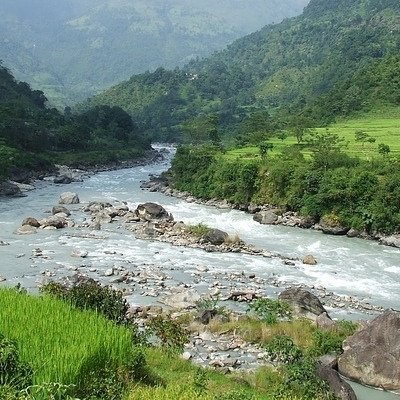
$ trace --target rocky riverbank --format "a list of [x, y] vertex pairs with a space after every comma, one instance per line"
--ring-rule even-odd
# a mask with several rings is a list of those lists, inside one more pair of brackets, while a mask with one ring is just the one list
[[47, 170], [37, 171], [14, 171], [9, 180], [0, 182], [0, 197], [8, 196], [15, 197], [24, 196], [27, 191], [34, 190], [37, 186], [39, 182], [53, 182], [57, 184], [68, 184], [74, 182], [80, 182], [92, 175], [100, 172], [130, 168], [141, 165], [148, 165], [156, 162], [160, 162], [164, 160], [164, 153], [162, 149], [160, 150], [153, 149], [148, 151], [139, 159], [111, 163], [106, 165], [91, 165], [93, 166], [84, 165], [74, 168], [64, 165], [55, 165]]
[[264, 205], [248, 204], [244, 205], [235, 205], [230, 203], [225, 200], [216, 200], [218, 199], [205, 200], [199, 199], [186, 192], [182, 192], [176, 189], [169, 187], [167, 182], [162, 178], [154, 175], [149, 181], [143, 182], [142, 187], [150, 191], [157, 191], [166, 195], [183, 199], [188, 202], [193, 202], [204, 205], [216, 207], [222, 209], [228, 208], [235, 209], [252, 214], [254, 220], [261, 224], [272, 225], [281, 225], [295, 228], [310, 229], [317, 230], [330, 235], [344, 235], [350, 238], [359, 238], [378, 241], [380, 244], [393, 247], [400, 248], [400, 234], [385, 235], [377, 232], [369, 233], [334, 224], [329, 221], [322, 219], [319, 221], [315, 221], [310, 217], [300, 216], [298, 212], [288, 211], [283, 211], [271, 205], [266, 204]]

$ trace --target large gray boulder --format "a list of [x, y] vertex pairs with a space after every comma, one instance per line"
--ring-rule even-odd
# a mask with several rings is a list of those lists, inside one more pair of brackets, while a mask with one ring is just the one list
[[257, 213], [253, 215], [253, 220], [260, 223], [261, 224], [275, 224], [278, 219], [278, 215], [272, 210], [268, 210], [266, 211], [262, 211]]
[[15, 185], [17, 184], [5, 181], [4, 182], [0, 182], [0, 196], [15, 196], [19, 197], [23, 196], [22, 192], [18, 185]]
[[173, 219], [172, 215], [167, 212], [164, 207], [156, 203], [148, 202], [147, 203], [139, 204], [135, 211], [136, 215], [142, 220], [146, 221], [159, 220], [163, 220], [172, 221]]
[[228, 237], [229, 235], [225, 232], [219, 229], [210, 229], [207, 233], [203, 235], [202, 240], [203, 238], [204, 242], [210, 243], [214, 245], [219, 245], [223, 244]]
[[293, 312], [293, 316], [299, 318], [305, 318], [315, 322], [317, 321], [317, 317], [324, 313], [328, 316], [327, 312], [320, 301], [317, 296], [306, 290], [301, 288], [296, 287], [292, 287], [285, 290], [279, 294], [278, 299], [284, 301], [289, 304], [292, 308]]
[[344, 351], [338, 360], [339, 372], [343, 375], [353, 380], [369, 386], [391, 391], [396, 391], [400, 390], [400, 311], [388, 310], [382, 314], [369, 322], [363, 329], [344, 341]]
[[75, 193], [69, 192], [65, 192], [61, 194], [59, 200], [59, 204], [79, 204], [80, 202], [80, 200], [77, 194]]
[[200, 299], [199, 293], [194, 289], [189, 289], [177, 287], [171, 289], [171, 293], [168, 294], [160, 298], [159, 301], [160, 303], [164, 304], [173, 309], [182, 309], [195, 308], [197, 304]]
[[316, 225], [316, 229], [321, 230], [324, 234], [335, 235], [346, 235], [347, 233], [350, 229], [349, 227], [346, 227], [336, 223], [332, 223], [329, 219], [322, 217], [319, 223], [317, 227]]

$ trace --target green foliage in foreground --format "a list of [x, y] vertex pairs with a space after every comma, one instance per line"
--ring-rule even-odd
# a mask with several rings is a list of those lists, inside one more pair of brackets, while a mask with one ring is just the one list
[[96, 312], [89, 310], [79, 311], [66, 303], [48, 296], [31, 296], [13, 289], [1, 289], [0, 294], [0, 331], [6, 337], [17, 341], [20, 361], [29, 364], [33, 370], [33, 383], [40, 386], [45, 382], [55, 382], [65, 385], [74, 385], [74, 393], [90, 394], [94, 387], [99, 386], [100, 378], [110, 376], [111, 371], [120, 371], [129, 376], [129, 365], [137, 365], [144, 367], [141, 356], [135, 349], [130, 329], [117, 326], [112, 322], [106, 320]]
[[[89, 400], [99, 399], [110, 400], [146, 400], [195, 399], [206, 400], [290, 400], [334, 399], [324, 382], [315, 377], [315, 355], [341, 351], [341, 341], [355, 330], [352, 323], [338, 323], [336, 328], [330, 332], [321, 332], [308, 321], [293, 321], [266, 325], [264, 320], [251, 318], [229, 322], [235, 325], [234, 329], [243, 334], [249, 325], [260, 332], [256, 335], [261, 339], [264, 332], [270, 331], [271, 335], [265, 344], [269, 360], [275, 363], [277, 369], [261, 368], [253, 374], [235, 374], [231, 377], [215, 371], [194, 366], [180, 358], [178, 353], [170, 349], [180, 349], [188, 339], [186, 327], [169, 316], [154, 317], [148, 325], [162, 342], [162, 346], [152, 346], [138, 347], [133, 345], [130, 330], [115, 325], [119, 318], [111, 317], [114, 322], [106, 320], [98, 314], [103, 313], [102, 306], [106, 300], [111, 309], [123, 311], [120, 297], [110, 293], [106, 286], [103, 293], [100, 288], [88, 285], [66, 294], [66, 288], [53, 284], [47, 286], [44, 296], [31, 296], [22, 291], [11, 289], [0, 289], [0, 331], [6, 334], [0, 338], [0, 397], [5, 400], [70, 400], [78, 398]], [[257, 304], [256, 310], [271, 309], [287, 313], [287, 308], [279, 302], [271, 300], [267, 303]], [[219, 329], [226, 331], [227, 323], [219, 323]], [[76, 308], [79, 299], [81, 311]], [[58, 301], [54, 296], [65, 299]], [[87, 310], [93, 307], [97, 312]]]

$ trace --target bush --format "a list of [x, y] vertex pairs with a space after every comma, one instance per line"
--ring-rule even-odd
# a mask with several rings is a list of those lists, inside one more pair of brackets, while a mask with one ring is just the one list
[[265, 298], [260, 298], [250, 303], [248, 311], [255, 313], [261, 320], [269, 324], [273, 324], [278, 322], [278, 319], [287, 318], [291, 318], [292, 313], [290, 305], [288, 303], [278, 300], [273, 300]]
[[0, 334], [0, 385], [7, 386], [16, 389], [22, 389], [32, 384], [33, 370], [31, 366], [27, 363], [20, 361], [19, 357], [19, 353], [16, 341], [7, 338]]
[[67, 301], [79, 309], [90, 309], [98, 311], [107, 318], [119, 324], [127, 322], [127, 312], [129, 308], [129, 304], [122, 296], [122, 292], [114, 290], [111, 286], [102, 286], [92, 279], [85, 279], [80, 281], [70, 288], [56, 282], [51, 282], [45, 285], [41, 289], [42, 293], [48, 294]]
[[182, 352], [185, 344], [189, 341], [189, 333], [187, 329], [183, 327], [181, 323], [173, 319], [169, 316], [158, 315], [158, 316], [151, 318], [148, 324], [149, 330], [161, 340], [161, 344], [165, 347], [174, 352]]

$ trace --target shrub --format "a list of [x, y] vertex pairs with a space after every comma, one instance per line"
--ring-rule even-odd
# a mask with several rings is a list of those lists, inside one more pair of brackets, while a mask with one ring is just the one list
[[127, 312], [129, 308], [129, 304], [122, 296], [122, 292], [116, 290], [109, 286], [102, 286], [93, 279], [85, 279], [79, 281], [70, 288], [56, 282], [51, 282], [41, 288], [42, 293], [49, 294], [61, 299], [69, 301], [73, 305], [80, 309], [90, 309], [98, 311], [107, 318], [119, 324], [127, 322]]
[[289, 318], [290, 320], [292, 311], [289, 304], [283, 301], [277, 300], [273, 300], [265, 298], [259, 298], [249, 304], [248, 310], [256, 314], [258, 318], [269, 324], [273, 324], [279, 321], [277, 319]]
[[161, 340], [161, 344], [165, 347], [175, 352], [182, 352], [185, 344], [189, 341], [189, 332], [180, 322], [173, 319], [169, 316], [158, 315], [158, 316], [151, 318], [147, 325], [149, 329], [157, 338]]
[[0, 385], [7, 386], [16, 389], [23, 389], [32, 383], [33, 371], [32, 367], [28, 363], [20, 361], [19, 352], [16, 341], [7, 338], [0, 334]]

